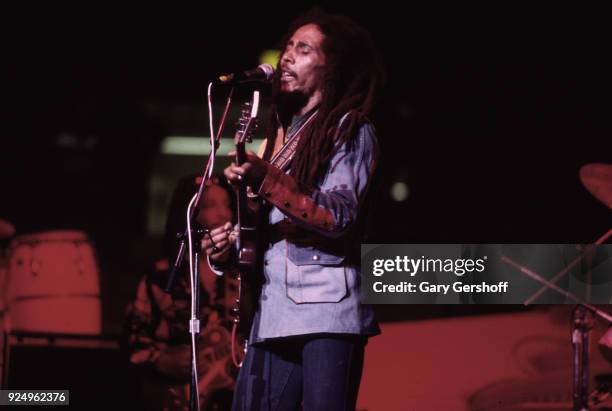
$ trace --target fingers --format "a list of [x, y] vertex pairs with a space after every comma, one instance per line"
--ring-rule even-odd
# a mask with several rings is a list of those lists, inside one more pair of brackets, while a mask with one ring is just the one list
[[232, 164], [224, 170], [224, 174], [230, 184], [236, 185], [242, 183], [243, 177], [247, 172], [249, 167], [248, 163], [243, 164], [242, 166], [238, 166], [234, 163], [230, 163]]
[[256, 186], [261, 183], [261, 182], [267, 173], [268, 164], [255, 155], [253, 152], [250, 152], [248, 161], [239, 166], [233, 163], [223, 171], [225, 176], [230, 184], [234, 185], [238, 185], [242, 183], [252, 186]]
[[211, 259], [215, 261], [219, 261], [230, 249], [233, 243], [228, 242], [230, 241], [225, 241], [213, 246], [208, 247], [204, 247], [205, 252]]
[[231, 222], [226, 222], [225, 224], [214, 229], [210, 230], [210, 234], [213, 239], [223, 234], [229, 234], [229, 233], [233, 228]]
[[232, 233], [232, 224], [228, 222], [221, 226], [209, 231], [205, 235], [202, 241], [202, 248], [207, 255], [214, 259], [221, 256], [228, 251], [235, 242], [236, 235]]
[[238, 236], [238, 232], [234, 231], [231, 231], [229, 235], [229, 240], [231, 244], [233, 244], [235, 243]]

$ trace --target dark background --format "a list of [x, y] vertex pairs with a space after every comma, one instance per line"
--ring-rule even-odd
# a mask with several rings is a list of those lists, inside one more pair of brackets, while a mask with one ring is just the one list
[[[610, 211], [581, 186], [577, 171], [586, 163], [611, 162], [612, 101], [610, 8], [586, 3], [469, 3], [461, 6], [441, 2], [395, 5], [375, 4], [323, 7], [327, 10], [350, 15], [370, 29], [381, 49], [389, 80], [373, 116], [383, 149], [377, 200], [369, 241], [379, 243], [557, 243], [592, 242], [610, 228]], [[173, 115], [149, 107], [190, 107], [205, 114], [204, 95], [207, 82], [219, 74], [254, 67], [262, 50], [275, 47], [291, 20], [314, 3], [290, 2], [265, 7], [226, 2], [226, 9], [165, 4], [153, 7], [151, 2], [139, 7], [99, 5], [78, 6], [30, 5], [1, 13], [2, 77], [0, 143], [0, 216], [14, 223], [19, 234], [49, 229], [83, 229], [94, 239], [100, 257], [106, 331], [117, 331], [124, 304], [134, 291], [133, 286], [157, 253], [160, 240], [147, 235], [146, 222], [152, 161], [164, 136], [177, 131], [164, 120]], [[404, 308], [395, 313], [395, 319], [456, 313], [451, 309], [429, 307], [420, 314]], [[395, 181], [405, 181], [411, 190], [407, 202], [394, 202], [387, 193]], [[207, 124], [199, 118], [185, 123], [184, 132], [207, 136]]]

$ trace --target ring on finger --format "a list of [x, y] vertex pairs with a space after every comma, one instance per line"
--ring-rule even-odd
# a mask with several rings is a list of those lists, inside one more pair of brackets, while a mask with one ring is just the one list
[[212, 237], [209, 229], [207, 229], [204, 231], [207, 236], [208, 234], [208, 237], [213, 246], [212, 248], [213, 252], [215, 252], [219, 251], [219, 249], [214, 241]]

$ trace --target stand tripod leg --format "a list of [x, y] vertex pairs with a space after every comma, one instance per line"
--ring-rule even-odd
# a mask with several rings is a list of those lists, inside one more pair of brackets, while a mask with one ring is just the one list
[[573, 378], [573, 411], [589, 411], [588, 398], [589, 368], [589, 358], [590, 332], [593, 325], [592, 316], [589, 310], [585, 307], [581, 305], [577, 305], [573, 314], [573, 323], [572, 338], [574, 363]]

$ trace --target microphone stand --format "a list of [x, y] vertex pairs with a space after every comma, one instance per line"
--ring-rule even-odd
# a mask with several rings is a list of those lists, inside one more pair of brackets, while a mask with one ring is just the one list
[[[210, 169], [216, 156], [216, 152], [219, 146], [222, 133], [225, 126], [227, 115], [228, 114], [234, 89], [232, 88], [227, 98], [226, 103], [217, 134], [215, 137], [214, 145], [211, 150], [205, 169], [201, 178], [201, 182], [197, 193], [197, 197], [195, 202], [196, 206], [192, 209], [189, 220], [194, 221], [194, 217], [205, 186], [209, 179]], [[187, 230], [183, 233], [177, 233], [177, 237], [181, 238], [181, 243], [166, 285], [165, 292], [170, 293], [172, 292], [176, 278], [176, 275], [183, 262], [186, 246]]]
[[207, 226], [203, 230], [191, 229], [191, 226], [197, 223], [196, 218], [201, 197], [210, 177], [216, 154], [229, 110], [234, 89], [232, 88], [229, 93], [219, 127], [204, 171], [201, 180], [197, 193], [188, 206], [187, 212], [188, 216], [187, 227], [184, 233], [179, 233], [178, 236], [181, 240], [180, 246], [171, 271], [164, 292], [171, 294], [175, 285], [177, 274], [184, 260], [188, 239], [191, 239], [190, 250], [194, 250], [193, 255], [188, 256], [192, 269], [190, 273], [191, 290], [192, 294], [191, 317], [189, 323], [189, 331], [191, 335], [191, 372], [189, 398], [189, 411], [199, 411], [199, 399], [197, 363], [199, 347], [200, 322], [199, 318], [200, 296], [200, 277], [199, 268], [201, 257], [201, 244], [202, 236], [208, 231]]

